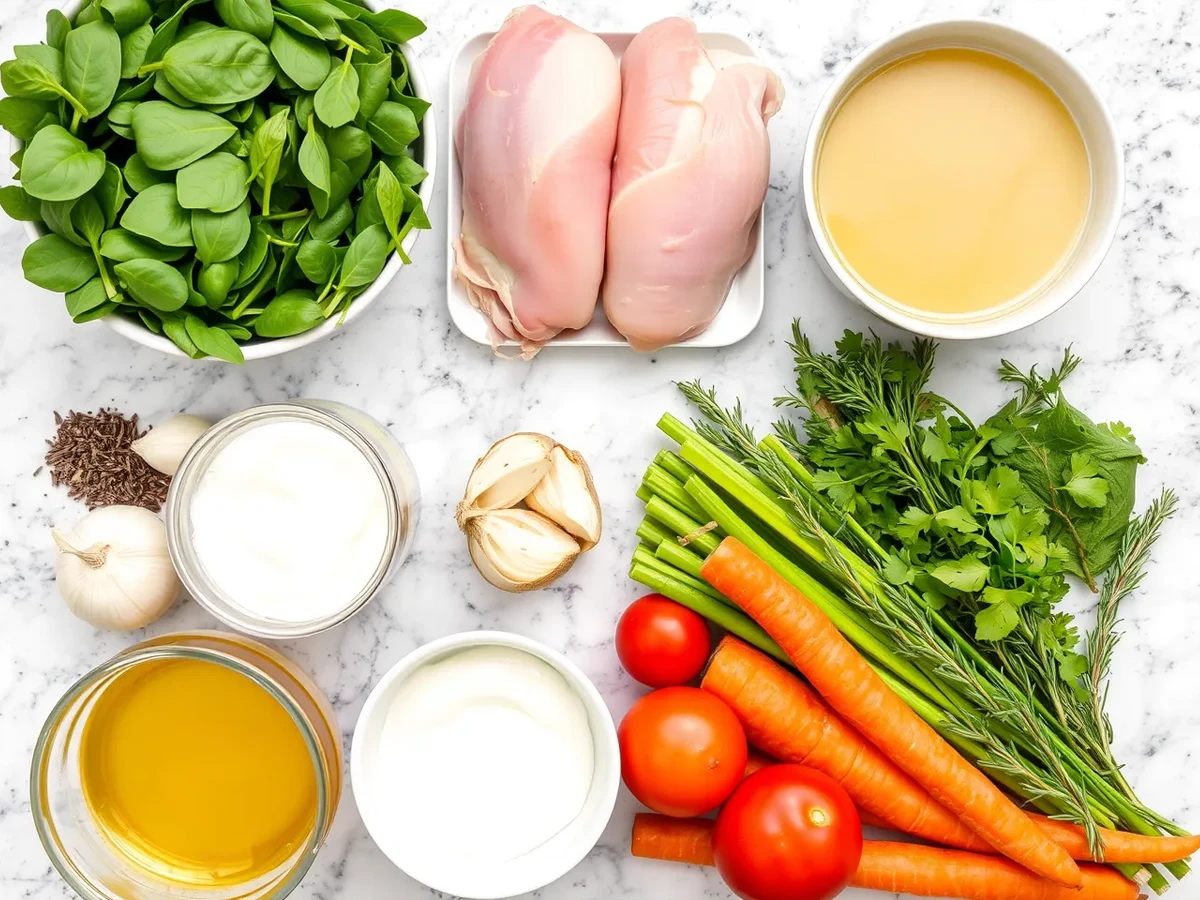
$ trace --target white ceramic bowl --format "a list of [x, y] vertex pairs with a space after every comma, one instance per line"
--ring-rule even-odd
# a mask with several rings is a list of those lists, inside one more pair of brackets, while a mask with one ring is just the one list
[[[616, 801], [620, 777], [620, 758], [615, 724], [599, 692], [578, 667], [561, 654], [535, 640], [505, 631], [475, 631], [450, 635], [431, 642], [407, 655], [387, 672], [369, 695], [356, 725], [351, 748], [351, 776], [356, 802], [365, 826], [384, 854], [407, 875], [441, 893], [473, 900], [495, 900], [534, 891], [565, 875], [593, 849], [607, 824]], [[527, 854], [504, 864], [475, 868], [465, 865], [442, 871], [406, 847], [388, 843], [384, 817], [411, 815], [406, 809], [384, 809], [371, 801], [379, 739], [388, 708], [388, 701], [398, 685], [420, 667], [460, 651], [481, 646], [505, 646], [529, 653], [556, 668], [586, 707], [594, 745], [595, 766], [591, 786], [583, 808], [575, 820], [554, 837]]]
[[[246, 360], [273, 357], [315, 342], [331, 335], [357, 318], [379, 297], [405, 266], [397, 254], [392, 254], [380, 276], [350, 306], [340, 327], [335, 317], [304, 333], [289, 337], [265, 340], [255, 340], [241, 345]], [[421, 133], [415, 158], [429, 173], [416, 190], [427, 210], [431, 209], [438, 153], [435, 117], [432, 110], [422, 120]], [[187, 358], [183, 352], [166, 337], [154, 334], [139, 323], [121, 316], [109, 315], [101, 320], [113, 330], [135, 342], [173, 356]], [[408, 65], [410, 81], [418, 98], [432, 102], [432, 89], [420, 66], [418, 56], [409, 44], [403, 44], [402, 49]], [[420, 231], [413, 229], [401, 244], [410, 258]], [[32, 242], [47, 232], [35, 223], [24, 222], [25, 230]], [[63, 4], [63, 12], [73, 19], [83, 5], [79, 0]], [[386, 8], [389, 4], [373, 0], [364, 0], [364, 6], [376, 11]]]
[[[819, 266], [840, 291], [884, 319], [913, 332], [943, 339], [985, 338], [1013, 332], [1037, 322], [1062, 307], [1083, 288], [1099, 266], [1113, 240], [1121, 213], [1124, 189], [1123, 150], [1114, 121], [1092, 82], [1064, 53], [1021, 30], [994, 19], [963, 19], [923, 23], [895, 33], [864, 50], [838, 75], [816, 109], [806, 141], [803, 163], [803, 197], [807, 228]], [[1058, 94], [1078, 125], [1088, 153], [1092, 180], [1089, 210], [1079, 242], [1057, 276], [1022, 302], [997, 313], [950, 316], [924, 315], [881, 298], [855, 278], [836, 254], [820, 221], [815, 198], [815, 173], [820, 147], [829, 123], [849, 91], [884, 64], [913, 53], [940, 47], [965, 47], [993, 52], [1014, 61], [1042, 79]]]

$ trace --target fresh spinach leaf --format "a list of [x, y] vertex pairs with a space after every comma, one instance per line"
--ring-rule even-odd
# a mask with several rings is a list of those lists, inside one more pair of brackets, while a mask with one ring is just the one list
[[322, 240], [311, 239], [304, 242], [299, 248], [296, 258], [297, 263], [306, 278], [314, 284], [323, 285], [329, 282], [332, 278], [337, 265], [337, 256], [332, 245]]
[[76, 199], [91, 190], [104, 174], [106, 160], [102, 150], [90, 148], [59, 125], [50, 125], [37, 132], [28, 146], [21, 172], [21, 184], [31, 196], [44, 200], [57, 201]]
[[390, 43], [399, 44], [410, 41], [426, 31], [426, 26], [421, 20], [405, 12], [395, 9], [389, 9], [376, 13], [369, 13], [359, 17], [361, 21], [365, 21], [379, 36]]
[[204, 263], [224, 262], [238, 256], [245, 247], [251, 235], [250, 206], [248, 198], [235, 210], [223, 213], [214, 213], [204, 209], [192, 210], [192, 227], [197, 259]]
[[60, 292], [75, 291], [97, 274], [96, 260], [89, 251], [74, 244], [55, 234], [47, 234], [32, 243], [25, 250], [22, 257], [22, 267], [25, 278], [32, 283], [47, 290]]
[[171, 262], [181, 259], [189, 252], [189, 248], [173, 247], [165, 247], [148, 238], [140, 237], [122, 228], [113, 228], [104, 232], [100, 239], [100, 252], [103, 257], [120, 262], [143, 258]]
[[381, 103], [378, 109], [366, 124], [366, 129], [377, 147], [386, 155], [400, 155], [419, 135], [419, 128], [412, 110], [401, 104], [389, 100]]
[[57, 9], [50, 9], [46, 15], [47, 36], [46, 43], [61, 52], [64, 48], [66, 36], [70, 33], [72, 26], [70, 21], [64, 13]]
[[151, 259], [135, 259], [115, 264], [114, 271], [121, 283], [137, 301], [153, 309], [170, 312], [185, 306], [189, 292], [185, 278], [177, 269], [162, 261]]
[[391, 236], [394, 245], [399, 248], [402, 240], [399, 231], [400, 222], [404, 212], [404, 197], [401, 184], [386, 164], [381, 163], [377, 168], [375, 192], [383, 223]]
[[19, 221], [40, 222], [41, 218], [40, 210], [41, 202], [30, 196], [20, 185], [9, 185], [0, 188], [0, 207], [9, 217]]
[[[309, 229], [310, 236], [322, 242], [332, 242], [338, 239], [354, 221], [354, 210], [348, 201], [344, 200], [335, 207], [331, 209], [328, 215], [313, 222]], [[337, 163], [337, 159], [331, 162]]]
[[164, 183], [150, 186], [135, 196], [126, 208], [120, 220], [122, 228], [134, 234], [149, 239], [168, 247], [193, 247], [191, 216], [178, 203], [175, 184]]
[[188, 335], [200, 351], [207, 355], [232, 363], [239, 364], [244, 362], [244, 353], [229, 334], [219, 328], [208, 326], [195, 314], [187, 313], [184, 320]]
[[215, 310], [220, 309], [227, 299], [234, 282], [237, 278], [240, 270], [239, 262], [235, 259], [221, 262], [205, 264], [201, 269], [196, 280], [197, 291], [204, 297], [208, 308]]
[[308, 131], [301, 145], [298, 159], [300, 168], [309, 186], [309, 193], [318, 216], [324, 216], [328, 211], [331, 187], [330, 155], [316, 123], [310, 119]]
[[255, 321], [254, 330], [260, 337], [269, 338], [287, 337], [308, 331], [320, 324], [325, 318], [321, 307], [316, 301], [312, 291], [296, 289], [275, 296]]
[[26, 142], [32, 139], [47, 118], [53, 116], [51, 103], [39, 100], [17, 97], [6, 97], [0, 100], [0, 127], [2, 127], [15, 137]]
[[285, 12], [276, 7], [274, 14], [275, 22], [286, 27], [297, 34], [323, 41], [328, 40], [336, 40], [336, 36], [328, 39], [321, 30], [303, 19]]
[[220, 19], [229, 27], [249, 33], [265, 41], [271, 38], [274, 22], [271, 0], [214, 0], [214, 8]]
[[[304, 91], [316, 91], [323, 83], [330, 72], [331, 56], [323, 41], [309, 37], [299, 36], [280, 26], [276, 26], [270, 37], [270, 51], [281, 69]], [[297, 112], [299, 122], [306, 122], [308, 117]]]
[[355, 118], [356, 123], [361, 127], [374, 115], [384, 101], [388, 99], [392, 68], [392, 56], [386, 53], [375, 53], [368, 57], [356, 56], [353, 63], [359, 79], [358, 95], [359, 99], [359, 109]]
[[62, 81], [63, 60], [62, 53], [57, 49], [47, 44], [36, 44], [32, 45], [18, 45], [14, 47], [14, 54], [17, 59], [31, 59], [39, 63], [47, 69], [57, 81]]
[[134, 79], [146, 59], [146, 55], [154, 35], [153, 27], [147, 22], [134, 29], [122, 37], [120, 42], [121, 56], [121, 64], [120, 75], [122, 79]]
[[98, 308], [110, 301], [102, 279], [98, 276], [92, 278], [80, 287], [74, 290], [66, 292], [66, 306], [68, 313], [73, 319]]
[[138, 105], [134, 111], [132, 123], [136, 139], [138, 156], [151, 168], [165, 171], [179, 169], [203, 157], [221, 145], [237, 131], [236, 125], [217, 115], [206, 111], [182, 109], [163, 101], [149, 101]]
[[73, 210], [79, 198], [66, 201], [41, 201], [40, 210], [41, 218], [50, 231], [79, 246], [88, 247], [87, 241], [77, 233], [72, 217]]
[[384, 268], [390, 247], [390, 242], [386, 229], [381, 225], [374, 225], [357, 235], [350, 245], [344, 258], [338, 284], [339, 290], [368, 284], [376, 279]]
[[127, 159], [123, 172], [130, 189], [137, 193], [154, 184], [162, 183], [170, 180], [170, 176], [149, 167], [138, 153], [134, 153]]
[[413, 158], [406, 155], [398, 156], [385, 156], [383, 161], [392, 171], [400, 183], [411, 187], [419, 184], [428, 176], [428, 172], [418, 163]]
[[162, 69], [170, 84], [185, 97], [193, 102], [212, 104], [235, 103], [258, 96], [268, 87], [275, 78], [276, 70], [269, 49], [251, 34], [231, 29], [217, 28], [175, 44], [168, 49], [162, 58]]
[[87, 116], [87, 108], [63, 86], [45, 66], [33, 59], [13, 59], [0, 64], [0, 85], [9, 97], [39, 100], [53, 100], [60, 97], [66, 100], [81, 119]]
[[350, 63], [348, 57], [347, 61], [333, 68], [316, 93], [314, 100], [314, 107], [318, 118], [327, 126], [333, 128], [339, 127], [353, 121], [359, 110], [359, 99], [358, 95], [359, 79], [357, 71]]
[[179, 170], [176, 179], [178, 202], [185, 209], [205, 209], [215, 213], [229, 212], [240, 206], [246, 198], [249, 191], [249, 170], [245, 161], [228, 152], [215, 152]]
[[63, 83], [68, 92], [80, 101], [85, 110], [84, 119], [91, 119], [101, 115], [113, 101], [121, 76], [121, 42], [117, 31], [106, 22], [98, 21], [74, 29], [67, 35], [63, 57]]
[[100, 0], [100, 8], [104, 19], [114, 27], [118, 34], [123, 35], [130, 33], [150, 20], [153, 12], [147, 0]]

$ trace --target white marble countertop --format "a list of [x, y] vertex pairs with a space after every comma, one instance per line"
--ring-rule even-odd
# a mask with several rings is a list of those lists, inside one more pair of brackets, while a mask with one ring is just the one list
[[[624, 350], [545, 352], [531, 365], [499, 361], [455, 332], [444, 305], [444, 183], [436, 185], [433, 230], [418, 241], [413, 265], [370, 312], [334, 338], [279, 358], [236, 367], [171, 359], [132, 345], [101, 325], [71, 326], [60, 298], [23, 282], [19, 262], [26, 240], [18, 224], [0, 220], [0, 721], [0, 898], [40, 900], [70, 896], [47, 861], [34, 833], [27, 794], [29, 756], [38, 730], [57, 697], [82, 672], [147, 635], [214, 624], [196, 604], [184, 601], [143, 634], [99, 633], [70, 615], [55, 592], [48, 526], [78, 518], [82, 510], [35, 472], [53, 427], [52, 411], [112, 405], [151, 422], [184, 409], [216, 418], [256, 403], [296, 397], [329, 398], [360, 407], [386, 422], [408, 446], [424, 491], [422, 519], [411, 558], [388, 589], [357, 618], [330, 633], [283, 647], [326, 689], [348, 733], [371, 686], [399, 657], [432, 638], [465, 629], [502, 628], [535, 637], [568, 653], [596, 682], [618, 719], [641, 690], [618, 668], [611, 637], [618, 613], [640, 590], [625, 577], [641, 511], [633, 493], [659, 441], [653, 422], [663, 410], [684, 411], [670, 381], [698, 376], [743, 399], [760, 424], [769, 422], [769, 402], [790, 380], [784, 333], [794, 315], [826, 346], [846, 327], [888, 330], [833, 292], [810, 257], [797, 211], [799, 158], [810, 114], [834, 72], [869, 42], [915, 20], [956, 15], [997, 15], [1055, 42], [1092, 75], [1111, 107], [1126, 146], [1127, 192], [1121, 231], [1098, 276], [1072, 304], [1045, 322], [1011, 338], [943, 346], [935, 382], [978, 414], [995, 408], [1001, 395], [992, 372], [1002, 354], [1023, 365], [1052, 363], [1068, 342], [1086, 359], [1070, 386], [1071, 399], [1100, 418], [1120, 418], [1132, 426], [1149, 458], [1139, 481], [1143, 501], [1165, 483], [1179, 490], [1183, 508], [1168, 530], [1142, 594], [1128, 604], [1110, 704], [1119, 759], [1147, 803], [1193, 829], [1200, 829], [1200, 705], [1200, 594], [1192, 556], [1200, 536], [1200, 210], [1200, 27], [1192, 0], [857, 0], [853, 2], [693, 0], [560, 0], [557, 10], [598, 31], [634, 30], [667, 14], [690, 13], [704, 29], [733, 31], [754, 43], [785, 80], [788, 100], [770, 127], [775, 161], [767, 208], [767, 313], [752, 337], [727, 351], [668, 351], [645, 358]], [[544, 430], [583, 452], [591, 463], [606, 510], [605, 541], [553, 589], [512, 597], [491, 589], [473, 571], [451, 513], [471, 465], [492, 440], [516, 430]], [[639, 900], [729, 896], [714, 873], [630, 859], [626, 848], [635, 801], [624, 791], [601, 845], [572, 872], [537, 895], [548, 899], [622, 897]], [[373, 900], [434, 897], [393, 868], [367, 836], [347, 791], [329, 841], [296, 896], [297, 900]], [[431, 25], [417, 45], [439, 104], [444, 101], [450, 54], [466, 35], [496, 27], [509, 7], [507, 0], [409, 0], [407, 7]], [[41, 40], [46, 1], [0, 0], [0, 58], [9, 58], [12, 44]], [[1200, 874], [1172, 890], [1178, 900], [1200, 899]]]

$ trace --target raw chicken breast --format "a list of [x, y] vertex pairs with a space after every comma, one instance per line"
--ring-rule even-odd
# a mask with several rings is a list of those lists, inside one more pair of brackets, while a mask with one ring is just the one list
[[603, 294], [605, 314], [636, 350], [650, 351], [703, 332], [723, 305], [737, 271], [747, 262], [754, 248], [754, 227], [767, 189], [771, 157], [765, 122], [780, 108], [784, 91], [778, 76], [751, 57], [704, 49], [691, 20], [670, 18], [645, 28], [629, 45], [621, 64], [623, 94], [609, 220], [606, 273]]
[[463, 218], [460, 238], [455, 242], [456, 270], [473, 303], [492, 323], [493, 347], [505, 338], [519, 341], [526, 359], [561, 330], [582, 328], [591, 320], [597, 304], [604, 263], [605, 234], [620, 96], [620, 73], [615, 57], [602, 39], [533, 5], [514, 9], [472, 68], [465, 107], [457, 125], [456, 144], [462, 172]]

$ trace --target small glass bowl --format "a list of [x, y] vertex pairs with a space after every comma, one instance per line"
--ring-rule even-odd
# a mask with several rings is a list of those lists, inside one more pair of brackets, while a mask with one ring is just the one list
[[[341, 796], [343, 763], [340, 735], [334, 712], [319, 688], [288, 659], [254, 640], [225, 633], [200, 631], [163, 636], [135, 645], [83, 676], [59, 700], [45, 723], [35, 745], [30, 776], [31, 807], [37, 833], [50, 860], [65, 882], [84, 900], [282, 900], [300, 883], [328, 834]], [[117, 677], [144, 663], [170, 659], [198, 659], [226, 666], [257, 683], [282, 706], [299, 730], [312, 760], [316, 789], [316, 814], [309, 838], [276, 868], [248, 883], [219, 886], [198, 886], [169, 880], [141, 866], [120, 851], [97, 827], [85, 800], [80, 770], [80, 748], [85, 726], [99, 696]]]
[[[171, 483], [165, 509], [169, 553], [181, 581], [191, 597], [231, 628], [262, 638], [287, 639], [310, 636], [336, 626], [358, 612], [392, 576], [409, 553], [418, 516], [419, 490], [416, 476], [402, 445], [386, 427], [366, 414], [345, 405], [327, 401], [301, 400], [252, 407], [223, 419], [205, 432], [187, 453]], [[260, 617], [234, 602], [209, 576], [195, 551], [192, 538], [190, 502], [206, 471], [219, 452], [236, 437], [258, 426], [280, 422], [304, 422], [327, 428], [342, 436], [360, 451], [377, 474], [386, 499], [388, 522], [384, 553], [368, 583], [336, 613], [304, 622]]]

